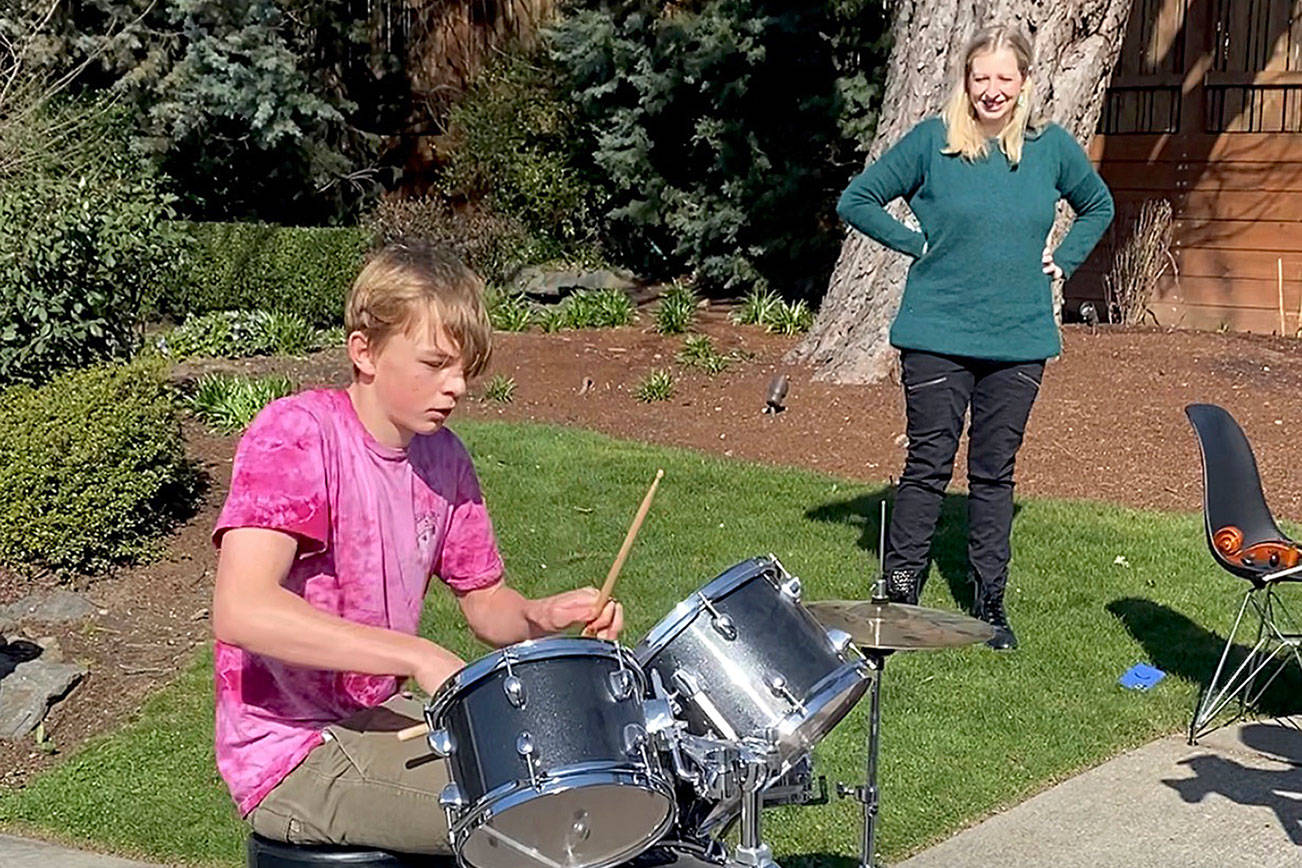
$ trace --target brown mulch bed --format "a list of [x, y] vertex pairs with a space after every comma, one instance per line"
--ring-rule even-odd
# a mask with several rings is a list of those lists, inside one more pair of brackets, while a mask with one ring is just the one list
[[[874, 484], [898, 473], [903, 457], [903, 409], [898, 385], [839, 386], [813, 381], [809, 369], [782, 361], [795, 340], [729, 324], [721, 312], [709, 312], [702, 326], [723, 353], [736, 349], [754, 355], [714, 378], [684, 369], [673, 360], [682, 341], [634, 328], [552, 334], [499, 334], [492, 370], [516, 379], [515, 401], [504, 406], [470, 396], [459, 413], [470, 418], [544, 421], [596, 430], [615, 436], [708, 451], [773, 464], [802, 466]], [[1197, 445], [1181, 410], [1192, 401], [1220, 402], [1236, 416], [1254, 444], [1268, 500], [1279, 517], [1302, 522], [1302, 474], [1298, 470], [1302, 404], [1302, 342], [1240, 335], [1067, 327], [1063, 357], [1050, 365], [1018, 462], [1019, 495], [1099, 499], [1136, 507], [1191, 511], [1200, 509], [1201, 486]], [[31, 628], [29, 638], [56, 636], [67, 658], [87, 663], [92, 673], [47, 719], [46, 731], [60, 752], [127, 720], [150, 691], [171, 678], [209, 638], [208, 609], [214, 562], [208, 535], [227, 488], [235, 438], [210, 435], [192, 424], [186, 428], [191, 454], [210, 474], [213, 485], [199, 514], [167, 540], [161, 560], [80, 586], [103, 613], [73, 628]], [[303, 385], [347, 382], [343, 353], [333, 350], [305, 359], [258, 359], [196, 363], [178, 368], [179, 378], [214, 369], [287, 373]], [[26, 741], [0, 744], [0, 786], [20, 786], [31, 774], [57, 760]], [[675, 396], [668, 402], [643, 404], [632, 397], [638, 382], [655, 367], [672, 367], [678, 379]], [[785, 413], [761, 415], [768, 382], [780, 371], [791, 377]], [[0, 604], [30, 593], [33, 583], [0, 574]], [[955, 484], [963, 486], [963, 454], [959, 455]]]

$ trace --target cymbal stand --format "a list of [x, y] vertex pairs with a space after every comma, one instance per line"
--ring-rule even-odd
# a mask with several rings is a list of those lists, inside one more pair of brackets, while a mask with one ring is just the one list
[[851, 787], [838, 782], [836, 790], [839, 797], [851, 797], [863, 805], [863, 830], [862, 834], [860, 868], [873, 868], [874, 862], [876, 821], [879, 808], [879, 790], [877, 784], [877, 772], [880, 732], [880, 684], [886, 657], [891, 651], [866, 648], [860, 648], [873, 675], [871, 691], [869, 731], [867, 738], [867, 751], [865, 785]]
[[[838, 782], [836, 790], [839, 797], [851, 797], [863, 805], [863, 828], [861, 842], [860, 868], [873, 868], [875, 851], [875, 828], [879, 805], [879, 790], [876, 784], [880, 733], [880, 688], [885, 660], [891, 650], [860, 648], [868, 667], [873, 673], [871, 691], [869, 730], [867, 738], [867, 751], [865, 785], [851, 787]], [[884, 499], [881, 505], [879, 548], [881, 568], [873, 593], [874, 602], [887, 600], [885, 561], [887, 507]]]

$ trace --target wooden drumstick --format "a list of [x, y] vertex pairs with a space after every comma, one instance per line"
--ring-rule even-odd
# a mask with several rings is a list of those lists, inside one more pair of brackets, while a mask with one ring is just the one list
[[657, 470], [655, 477], [639, 508], [627, 533], [622, 545], [601, 589], [594, 608], [594, 618], [600, 613], [610, 598], [616, 580], [628, 555], [634, 540], [649, 509], [652, 500], [664, 472], [662, 468]]
[[422, 736], [429, 731], [428, 726], [424, 723], [419, 723], [397, 731], [396, 735], [399, 741], [408, 741]]

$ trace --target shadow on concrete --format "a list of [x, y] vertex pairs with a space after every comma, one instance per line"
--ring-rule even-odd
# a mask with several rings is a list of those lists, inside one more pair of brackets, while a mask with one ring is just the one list
[[1302, 769], [1269, 770], [1249, 767], [1219, 756], [1208, 754], [1180, 761], [1194, 772], [1195, 777], [1184, 779], [1163, 779], [1162, 783], [1174, 789], [1185, 803], [1199, 803], [1210, 794], [1218, 794], [1240, 805], [1265, 807], [1274, 811], [1281, 825], [1294, 844], [1302, 845], [1302, 799], [1296, 795], [1302, 792]]
[[1258, 752], [1287, 763], [1302, 767], [1302, 731], [1294, 719], [1274, 722], [1249, 724], [1242, 727], [1239, 734], [1242, 744]]

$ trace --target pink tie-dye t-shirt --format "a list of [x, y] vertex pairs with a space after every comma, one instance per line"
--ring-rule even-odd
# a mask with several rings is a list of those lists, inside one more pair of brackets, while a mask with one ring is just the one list
[[[228, 497], [213, 535], [218, 546], [225, 530], [241, 527], [269, 528], [294, 535], [300, 551], [283, 585], [319, 609], [353, 621], [415, 634], [431, 574], [459, 592], [492, 585], [502, 577], [502, 562], [470, 457], [459, 439], [446, 429], [413, 438], [406, 451], [381, 445], [363, 427], [345, 390], [321, 389], [278, 400], [259, 413], [239, 444]], [[287, 664], [217, 641], [215, 651], [217, 765], [243, 815], [248, 812], [321, 741], [322, 728], [389, 698], [397, 691], [396, 677], [311, 669]]]

